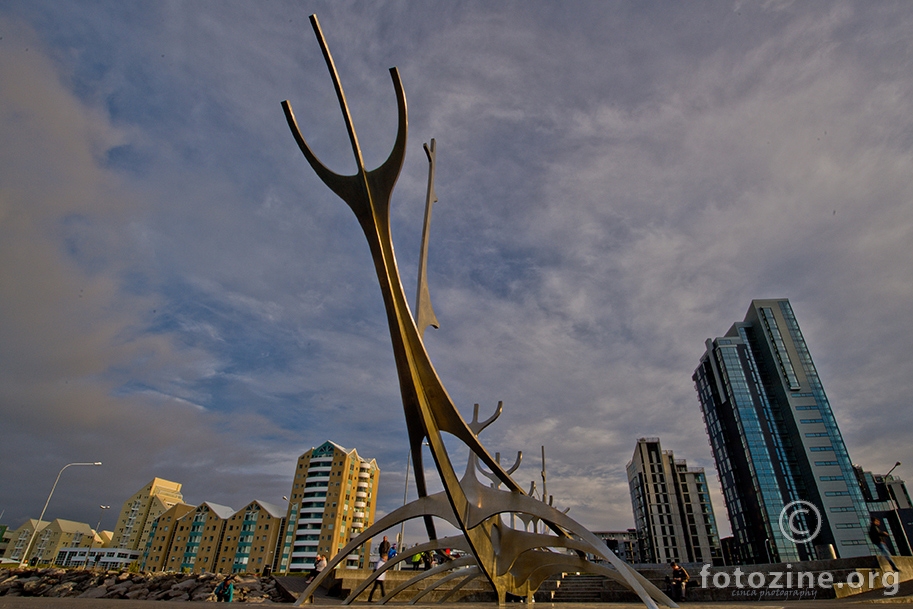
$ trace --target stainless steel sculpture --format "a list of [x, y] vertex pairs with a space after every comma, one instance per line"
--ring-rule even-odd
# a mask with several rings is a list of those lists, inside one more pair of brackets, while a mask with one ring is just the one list
[[[418, 324], [411, 314], [400, 278], [391, 239], [389, 210], [391, 195], [403, 163], [407, 137], [407, 105], [398, 69], [390, 68], [398, 107], [398, 129], [392, 153], [380, 167], [367, 171], [337, 71], [315, 15], [310, 19], [335, 87], [358, 168], [356, 175], [340, 176], [323, 165], [304, 140], [288, 100], [282, 103], [289, 126], [306, 160], [324, 183], [350, 206], [362, 228], [369, 245], [385, 305], [403, 401], [415, 477], [419, 498], [380, 519], [337, 553], [325, 569], [302, 594], [297, 604], [307, 601], [320, 583], [349, 554], [378, 533], [412, 518], [424, 518], [430, 541], [409, 552], [449, 548], [465, 550], [468, 555], [424, 572], [380, 599], [384, 604], [407, 586], [450, 570], [445, 580], [462, 579], [456, 588], [477, 577], [485, 576], [495, 588], [499, 604], [510, 594], [531, 598], [543, 581], [558, 572], [573, 571], [597, 573], [616, 579], [634, 591], [648, 607], [656, 608], [654, 599], [669, 607], [676, 607], [661, 591], [619, 559], [597, 537], [563, 513], [526, 494], [510, 475], [520, 461], [506, 471], [479, 441], [478, 434], [497, 419], [502, 410], [501, 403], [489, 419], [479, 422], [477, 404], [471, 424], [466, 422], [456, 408], [431, 363], [421, 336], [426, 325], [437, 325], [428, 297], [425, 265], [430, 207], [434, 199], [434, 140], [427, 150], [430, 165], [422, 259], [418, 290]], [[459, 476], [445, 448], [442, 433], [450, 434], [469, 447], [469, 460], [463, 475]], [[445, 491], [428, 496], [422, 460], [422, 445], [426, 440]], [[463, 537], [436, 539], [432, 517], [442, 518], [462, 531]], [[349, 604], [376, 576], [376, 572], [344, 601]], [[410, 556], [405, 552], [383, 565], [386, 571]], [[587, 553], [605, 559], [610, 567], [586, 560]], [[550, 534], [538, 533], [539, 522], [545, 524]], [[436, 579], [414, 602], [442, 581]], [[490, 480], [489, 484], [480, 483], [478, 473]], [[522, 528], [511, 526], [519, 519]]]

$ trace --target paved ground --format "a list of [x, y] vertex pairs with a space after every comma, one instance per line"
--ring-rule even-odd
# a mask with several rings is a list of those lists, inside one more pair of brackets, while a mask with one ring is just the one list
[[[111, 599], [45, 598], [29, 597], [4, 597], [0, 598], [0, 609], [201, 609], [202, 602], [146, 601]], [[750, 602], [736, 603], [681, 603], [683, 609], [825, 609], [836, 607], [842, 609], [877, 609], [881, 607], [893, 607], [896, 603], [864, 602], [847, 600], [790, 601], [783, 603]], [[535, 609], [643, 609], [643, 604], [623, 603], [536, 603]], [[495, 603], [478, 604], [470, 603], [452, 603], [445, 605], [451, 609], [498, 609]], [[409, 605], [389, 603], [387, 607], [398, 608], [441, 609], [444, 605], [434, 604], [425, 604]], [[896, 598], [896, 602], [913, 604], [913, 598]], [[525, 605], [519, 604], [510, 604], [505, 607], [518, 609]], [[356, 603], [357, 606], [366, 607], [368, 603]], [[245, 604], [250, 607], [259, 606], [254, 604]], [[279, 606], [291, 607], [290, 603]]]

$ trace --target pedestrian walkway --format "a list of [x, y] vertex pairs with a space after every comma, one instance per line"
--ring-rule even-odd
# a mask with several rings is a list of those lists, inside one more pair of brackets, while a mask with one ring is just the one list
[[[162, 601], [110, 599], [49, 598], [37, 597], [10, 597], [2, 596], [0, 600], [0, 609], [202, 609], [203, 602], [179, 601]], [[893, 607], [898, 603], [913, 604], [911, 597], [898, 597], [888, 604], [880, 600], [835, 599], [817, 600], [789, 601], [782, 603], [753, 602], [731, 603], [722, 602], [714, 603], [681, 603], [682, 609], [828, 609], [835, 607], [842, 609], [874, 609]], [[644, 605], [639, 603], [535, 603], [535, 609], [643, 609]], [[401, 603], [391, 603], [385, 606], [392, 608], [441, 609], [499, 609], [495, 603], [457, 603], [408, 605]], [[505, 608], [520, 608], [522, 604], [508, 604]], [[368, 607], [369, 603], [354, 603], [355, 607]], [[268, 604], [291, 607], [291, 604]], [[375, 603], [369, 606], [379, 606]]]

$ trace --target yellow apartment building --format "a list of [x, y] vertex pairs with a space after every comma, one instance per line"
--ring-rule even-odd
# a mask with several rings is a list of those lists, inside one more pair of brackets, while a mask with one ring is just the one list
[[197, 507], [181, 504], [170, 509], [153, 522], [148, 542], [140, 564], [144, 571], [180, 571], [196, 573], [262, 573], [266, 570], [273, 572], [284, 522], [283, 508], [256, 499], [237, 512], [229, 507], [207, 502]]
[[144, 571], [161, 571], [166, 570], [166, 566], [177, 528], [177, 521], [190, 512], [196, 509], [195, 506], [179, 503], [170, 508], [152, 522], [146, 544], [140, 562], [140, 569]]
[[[364, 460], [355, 452], [329, 441], [306, 452], [299, 457], [291, 490], [279, 569], [283, 572], [303, 572], [313, 568], [317, 554], [325, 554], [329, 560], [351, 540], [374, 522], [379, 471], [375, 460]], [[370, 544], [366, 544], [345, 559], [344, 568], [367, 568]]]
[[275, 569], [274, 562], [277, 556], [276, 547], [280, 539], [285, 519], [285, 515], [282, 508], [266, 502], [255, 500], [235, 513], [228, 519], [217, 567], [214, 571], [220, 573], [263, 573], [266, 568], [271, 572]]
[[208, 572], [215, 572], [225, 531], [227, 520], [236, 512], [232, 508], [209, 502], [205, 502], [176, 521], [176, 529], [169, 553], [165, 570], [197, 573]]
[[112, 542], [113, 547], [136, 550], [143, 550], [149, 537], [152, 522], [173, 506], [183, 502], [183, 497], [181, 493], [181, 484], [156, 477], [131, 497], [124, 503], [114, 530]]
[[36, 527], [40, 531], [50, 523], [44, 520], [39, 523], [37, 519], [29, 519], [18, 528], [9, 532], [9, 536], [10, 540], [4, 553], [2, 558], [22, 561], [28, 544]]
[[50, 564], [54, 562], [59, 551], [66, 548], [73, 548], [88, 546], [90, 542], [99, 545], [102, 538], [96, 538], [94, 531], [89, 524], [60, 519], [56, 519], [50, 522], [43, 521], [39, 523], [36, 519], [30, 519], [12, 533], [10, 543], [5, 553], [4, 558], [21, 561], [32, 534], [37, 525], [38, 531], [28, 556], [29, 560], [37, 557], [38, 564]]

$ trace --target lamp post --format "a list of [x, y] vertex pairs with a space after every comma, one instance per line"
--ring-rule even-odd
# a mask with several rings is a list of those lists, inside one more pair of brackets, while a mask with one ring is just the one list
[[[404, 493], [403, 506], [405, 506], [407, 502], [409, 482], [409, 476], [411, 461], [411, 448], [407, 454], [407, 461], [405, 473], [405, 480]], [[397, 552], [401, 553], [405, 551], [404, 536], [404, 530], [405, 520], [401, 524], [401, 528], [399, 536]], [[426, 440], [421, 446], [428, 446], [429, 444]], [[402, 564], [398, 564], [396, 569], [401, 569]]]
[[[910, 551], [911, 547], [910, 542], [907, 536], [899, 510], [897, 500], [892, 487], [888, 479], [894, 470], [902, 464], [898, 460], [894, 465], [883, 477], [883, 481], [887, 495], [891, 502], [891, 514], [893, 518], [889, 528], [894, 532], [894, 525], [896, 521], [899, 534], [894, 533], [894, 544], [896, 551], [900, 554], [904, 551]], [[906, 547], [901, 550], [899, 541], [902, 541]]]
[[54, 484], [45, 503], [35, 527], [24, 552], [20, 567], [26, 566], [29, 560], [29, 555], [43, 517], [59, 480], [64, 470], [72, 466], [101, 466], [102, 462], [96, 462], [86, 463], [78, 462], [68, 464], [63, 467], [58, 474]]
[[90, 540], [90, 544], [87, 553], [85, 562], [83, 566], [86, 568], [88, 564], [94, 544], [95, 535], [97, 535], [100, 528], [100, 524], [105, 510], [110, 509], [110, 505], [99, 505], [100, 511], [98, 522], [96, 526], [94, 535]]
[[[281, 566], [281, 559], [284, 553], [285, 541], [287, 534], [287, 529], [289, 524], [288, 519], [289, 498], [286, 496], [282, 496], [282, 500], [286, 501], [286, 517], [280, 518], [280, 525], [276, 542], [271, 549], [267, 564], [268, 564], [271, 574], [275, 572], [278, 573]], [[288, 566], [286, 566], [285, 575], [288, 571]], [[266, 574], [264, 569], [264, 576]]]

